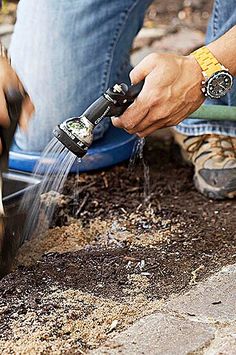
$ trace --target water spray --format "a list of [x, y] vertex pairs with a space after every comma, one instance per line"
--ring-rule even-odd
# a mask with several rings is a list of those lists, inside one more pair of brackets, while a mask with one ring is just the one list
[[66, 120], [55, 128], [53, 132], [55, 137], [70, 151], [74, 153], [78, 158], [82, 158], [87, 152], [93, 141], [93, 132], [95, 127], [106, 117], [118, 117], [132, 104], [142, 89], [144, 82], [140, 82], [139, 84], [129, 86], [124, 83], [117, 84], [110, 88], [93, 103], [92, 103], [80, 117], [74, 117]]

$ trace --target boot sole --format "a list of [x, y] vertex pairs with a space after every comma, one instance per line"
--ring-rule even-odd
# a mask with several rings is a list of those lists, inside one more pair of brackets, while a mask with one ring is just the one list
[[228, 199], [232, 199], [236, 197], [236, 188], [232, 190], [230, 190], [219, 188], [215, 188], [212, 186], [206, 183], [206, 182], [199, 174], [195, 173], [194, 178], [193, 178], [196, 189], [205, 196], [211, 199], [218, 200]]

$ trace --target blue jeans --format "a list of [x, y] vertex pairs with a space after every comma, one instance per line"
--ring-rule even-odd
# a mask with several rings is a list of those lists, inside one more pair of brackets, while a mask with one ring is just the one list
[[[21, 0], [18, 6], [17, 21], [11, 44], [10, 51], [12, 63], [30, 95], [36, 107], [36, 112], [30, 123], [27, 134], [18, 130], [14, 139], [18, 147], [25, 151], [42, 151], [51, 138], [53, 128], [67, 118], [80, 115], [88, 106], [110, 86], [118, 82], [129, 82], [130, 62], [130, 55], [133, 39], [142, 26], [146, 9], [152, 1], [148, 0], [39, 0]], [[110, 123], [110, 119], [103, 121], [96, 129], [95, 138], [101, 138]]]
[[[206, 43], [209, 43], [215, 40], [226, 32], [236, 24], [236, 0], [215, 0], [214, 5], [213, 12], [211, 18], [209, 22], [208, 27], [206, 38]], [[195, 119], [187, 119], [182, 122], [176, 127], [177, 131], [189, 135], [194, 135], [194, 136], [211, 133], [220, 134], [229, 136], [236, 137], [236, 122], [224, 121], [210, 121]], [[236, 106], [236, 79], [233, 88], [229, 94], [220, 100], [213, 100], [209, 99], [205, 101], [205, 104], [223, 105]]]
[[[128, 74], [131, 69], [130, 60], [130, 51], [134, 37], [142, 26], [145, 11], [152, 1], [148, 0], [49, 0], [21, 0], [18, 9], [17, 20], [10, 50], [12, 63], [33, 100], [37, 111], [30, 123], [27, 134], [18, 130], [15, 137], [16, 145], [24, 151], [42, 151], [52, 137], [52, 131], [55, 126], [69, 117], [80, 115], [107, 87], [122, 81], [129, 82]], [[236, 0], [216, 0], [212, 19], [210, 23], [207, 38], [211, 41], [221, 35], [236, 23]], [[236, 124], [227, 122], [211, 122], [192, 120], [186, 120], [177, 127], [181, 132], [191, 134], [200, 134], [213, 132], [236, 136]], [[96, 129], [95, 138], [101, 138], [109, 125], [110, 120], [104, 120]], [[231, 105], [236, 104], [235, 89], [223, 103]], [[217, 100], [216, 104], [223, 104]]]

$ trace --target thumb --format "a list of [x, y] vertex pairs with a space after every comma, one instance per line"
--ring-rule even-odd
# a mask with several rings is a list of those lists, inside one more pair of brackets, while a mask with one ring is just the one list
[[134, 67], [134, 68], [130, 73], [130, 79], [132, 84], [136, 84], [141, 81], [156, 67], [157, 61], [157, 54], [153, 53], [144, 58], [139, 64]]

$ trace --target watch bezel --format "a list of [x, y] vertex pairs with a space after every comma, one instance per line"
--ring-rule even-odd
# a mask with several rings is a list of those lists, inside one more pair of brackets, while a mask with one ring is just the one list
[[[218, 99], [224, 97], [231, 89], [233, 85], [234, 79], [232, 75], [227, 69], [225, 69], [215, 72], [210, 78], [209, 77], [205, 83], [205, 87], [203, 93], [204, 91], [205, 96], [211, 99]], [[230, 78], [230, 85], [227, 89], [227, 90], [223, 92], [223, 94], [214, 95], [211, 93], [210, 86], [212, 82], [220, 73], [220, 75], [224, 74], [228, 77]]]

